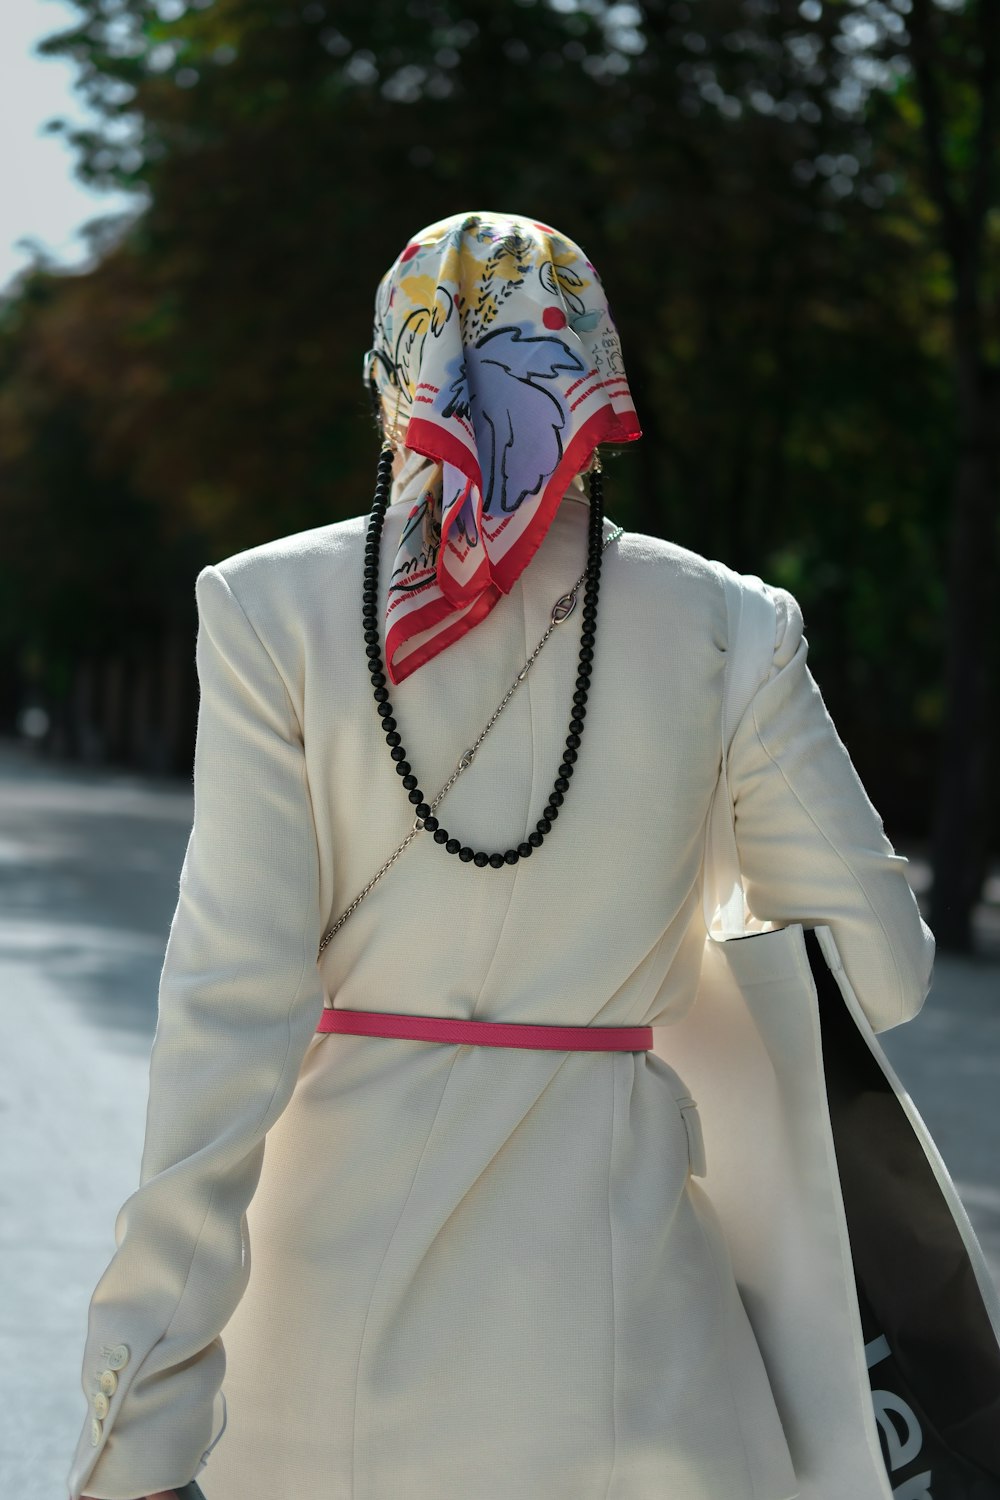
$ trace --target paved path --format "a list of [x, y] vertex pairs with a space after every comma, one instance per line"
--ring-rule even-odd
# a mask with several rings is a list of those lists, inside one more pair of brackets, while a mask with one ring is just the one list
[[[0, 1321], [0, 1495], [25, 1500], [65, 1500], [65, 1476], [86, 1411], [79, 1369], [91, 1292], [114, 1250], [114, 1216], [137, 1183], [145, 1116], [149, 1051], [155, 1025], [158, 983], [192, 812], [191, 788], [182, 781], [41, 763], [16, 745], [0, 741], [0, 1006], [7, 1022], [0, 1078], [0, 1204], [0, 1281], [5, 1293]], [[915, 1021], [881, 1035], [885, 1048], [941, 1149], [1000, 1284], [1000, 959], [973, 961], [939, 957], [931, 996]], [[985, 938], [999, 927], [1000, 905], [979, 913]], [[918, 892], [927, 872], [914, 857], [909, 868]]]

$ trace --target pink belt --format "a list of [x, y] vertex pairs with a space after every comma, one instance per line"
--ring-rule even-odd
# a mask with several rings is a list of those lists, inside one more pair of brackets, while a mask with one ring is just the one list
[[496, 1022], [325, 1007], [316, 1030], [361, 1035], [397, 1037], [437, 1042], [564, 1050], [645, 1050], [653, 1047], [653, 1028], [649, 1026], [614, 1027], [562, 1026]]

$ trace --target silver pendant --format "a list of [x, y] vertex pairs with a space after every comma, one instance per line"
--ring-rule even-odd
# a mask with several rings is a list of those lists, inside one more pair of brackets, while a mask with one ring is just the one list
[[551, 614], [551, 624], [561, 623], [571, 615], [576, 606], [577, 600], [576, 591], [574, 590], [558, 598], [552, 609]]

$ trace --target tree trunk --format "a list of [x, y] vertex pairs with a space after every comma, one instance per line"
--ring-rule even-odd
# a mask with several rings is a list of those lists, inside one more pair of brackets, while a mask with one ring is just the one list
[[993, 605], [999, 584], [996, 439], [992, 436], [989, 383], [975, 356], [964, 350], [959, 354], [960, 443], [953, 501], [949, 565], [945, 676], [946, 710], [941, 741], [932, 832], [933, 886], [928, 920], [941, 950], [968, 954], [974, 950], [973, 911], [979, 899], [988, 862], [993, 800], [989, 776], [998, 759], [993, 743], [995, 722], [989, 699], [994, 660], [995, 623]]
[[995, 720], [989, 698], [995, 632], [991, 604], [1000, 583], [998, 527], [998, 440], [994, 397], [996, 371], [987, 358], [988, 327], [982, 304], [988, 283], [982, 276], [988, 212], [995, 207], [997, 155], [997, 105], [1000, 88], [1000, 12], [994, 0], [983, 0], [970, 11], [973, 44], [961, 86], [977, 103], [969, 166], [960, 173], [947, 149], [950, 126], [937, 70], [948, 66], [949, 56], [939, 44], [949, 19], [938, 14], [930, 0], [913, 0], [908, 23], [911, 56], [921, 105], [921, 127], [927, 188], [938, 210], [942, 246], [950, 260], [956, 288], [951, 309], [957, 410], [958, 446], [949, 552], [945, 674], [946, 710], [941, 742], [932, 834], [933, 885], [928, 919], [940, 950], [969, 954], [974, 948], [973, 914], [985, 879], [994, 799], [988, 771], [995, 765]]

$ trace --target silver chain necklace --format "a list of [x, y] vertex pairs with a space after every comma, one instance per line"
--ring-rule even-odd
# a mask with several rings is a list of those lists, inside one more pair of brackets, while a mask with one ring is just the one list
[[[473, 745], [464, 751], [451, 775], [430, 804], [432, 810], [436, 809], [447, 793], [461, 775], [471, 764], [479, 748], [498, 717], [528, 672], [555, 627], [570, 617], [577, 605], [577, 594], [588, 576], [586, 568], [571, 589], [556, 601], [550, 613], [550, 623]], [[413, 827], [394, 852], [348, 906], [327, 933], [320, 944], [317, 955], [318, 960], [327, 944], [374, 886], [392, 865], [415, 836], [423, 830], [423, 818], [417, 818]], [[624, 527], [616, 526], [602, 544], [602, 552], [623, 533]]]

